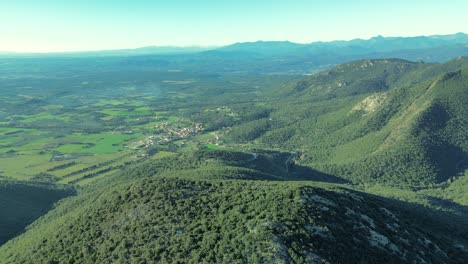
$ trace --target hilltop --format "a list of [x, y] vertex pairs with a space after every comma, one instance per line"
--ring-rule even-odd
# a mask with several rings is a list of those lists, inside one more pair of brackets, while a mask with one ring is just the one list
[[[52, 211], [29, 227], [26, 233], [4, 245], [0, 251], [0, 257], [7, 262], [35, 263], [40, 262], [56, 263], [69, 262], [101, 262], [130, 261], [179, 263], [190, 262], [230, 263], [234, 262], [269, 263], [273, 262], [286, 263], [358, 263], [363, 261], [395, 263], [408, 262], [441, 262], [462, 263], [467, 254], [462, 245], [467, 242], [455, 232], [450, 238], [445, 233], [449, 228], [430, 217], [431, 211], [407, 209], [398, 202], [334, 186], [300, 182], [283, 182], [248, 180], [208, 180], [206, 173], [225, 176], [227, 171], [222, 166], [198, 165], [200, 169], [207, 168], [204, 174], [192, 173], [188, 170], [182, 173], [175, 169], [163, 169], [166, 165], [148, 163], [146, 167], [131, 169], [119, 177], [112, 177], [83, 194], [61, 203]], [[246, 176], [245, 172], [240, 172], [234, 178]], [[423, 223], [418, 219], [427, 214]]]

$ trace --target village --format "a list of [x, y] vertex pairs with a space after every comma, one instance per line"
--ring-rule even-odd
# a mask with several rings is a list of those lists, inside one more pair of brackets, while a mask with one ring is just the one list
[[204, 126], [200, 123], [193, 123], [189, 121], [183, 122], [163, 122], [158, 124], [153, 127], [155, 134], [145, 137], [145, 138], [127, 145], [128, 148], [135, 149], [143, 149], [147, 148], [156, 144], [163, 144], [171, 142], [182, 139], [185, 139], [196, 135], [204, 131]]

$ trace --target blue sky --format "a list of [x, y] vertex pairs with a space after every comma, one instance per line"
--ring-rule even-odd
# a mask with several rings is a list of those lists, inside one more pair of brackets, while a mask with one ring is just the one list
[[92, 50], [131, 48], [156, 45], [169, 45], [188, 46], [192, 45], [217, 46], [238, 42], [264, 40], [286, 40], [302, 43], [317, 41], [342, 40], [357, 38], [369, 38], [376, 35], [393, 36], [409, 36], [453, 33], [467, 31], [468, 27], [468, 0], [396, 0], [390, 1], [366, 0], [174, 0], [0, 0], [0, 51], [38, 52]]

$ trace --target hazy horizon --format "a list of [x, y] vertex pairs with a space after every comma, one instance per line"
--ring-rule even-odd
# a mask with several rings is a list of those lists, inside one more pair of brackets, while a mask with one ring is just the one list
[[324, 41], [325, 40], [318, 40], [310, 42], [296, 42], [288, 40], [263, 40], [261, 39], [253, 41], [240, 41], [236, 42], [228, 43], [224, 45], [191, 45], [150, 45], [134, 47], [127, 47], [111, 49], [87, 50], [81, 50], [59, 51], [47, 51], [29, 52], [0, 50], [0, 53], [21, 54], [36, 54], [69, 53], [79, 53], [109, 51], [133, 50], [149, 48], [171, 48], [190, 49], [190, 48], [203, 50], [207, 50], [219, 48], [232, 45], [239, 43], [269, 42], [288, 42], [298, 44], [310, 44], [324, 42], [322, 43], [327, 43], [337, 41], [367, 40], [369, 40], [377, 37], [392, 38], [408, 38], [419, 37], [440, 36], [462, 34], [468, 34], [464, 32], [452, 32], [454, 33], [438, 34], [422, 35], [400, 36], [385, 36], [380, 34], [366, 38], [361, 38], [357, 37], [349, 39], [340, 39]]
[[145, 0], [127, 1], [71, 1], [49, 0], [41, 1], [20, 0], [16, 1], [0, 1], [0, 34], [2, 38], [0, 45], [0, 52], [32, 53], [71, 52], [129, 49], [152, 46], [223, 46], [238, 42], [271, 41], [289, 41], [297, 43], [309, 43], [319, 41], [366, 39], [379, 35], [388, 36], [401, 36], [444, 35], [465, 31], [464, 24], [460, 22], [465, 10], [468, 10], [468, 2], [455, 0], [448, 5], [440, 1], [426, 1], [422, 4], [415, 1], [374, 1], [364, 0], [351, 2], [338, 0], [328, 1], [267, 1], [263, 0], [251, 1], [190, 1], [186, 0], [166, 1], [149, 1]]

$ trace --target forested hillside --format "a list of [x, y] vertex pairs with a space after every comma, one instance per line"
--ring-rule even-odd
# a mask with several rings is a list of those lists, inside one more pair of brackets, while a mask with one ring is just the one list
[[[142, 167], [129, 170], [122, 175], [110, 178], [81, 195], [60, 203], [55, 209], [28, 228], [27, 232], [3, 246], [0, 252], [0, 258], [7, 262], [36, 263], [76, 263], [91, 262], [110, 263], [114, 262], [209, 263], [355, 263], [443, 262], [462, 263], [468, 255], [463, 250], [465, 230], [460, 228], [449, 237], [446, 232], [455, 228], [440, 224], [428, 209], [422, 209], [415, 212], [412, 206], [331, 185], [305, 182], [249, 180], [250, 174], [240, 171], [234, 174], [221, 165], [212, 165], [207, 159], [206, 163], [194, 161], [181, 166], [193, 166], [194, 173], [179, 171], [159, 163], [149, 163]], [[204, 175], [197, 173], [196, 168], [207, 171]], [[229, 175], [232, 180], [212, 180], [224, 178]], [[424, 215], [425, 221], [419, 220]]]
[[378, 182], [393, 185], [403, 185], [420, 186], [442, 182], [463, 172], [467, 165], [467, 128], [468, 113], [465, 106], [468, 102], [467, 90], [468, 86], [467, 58], [460, 58], [443, 65], [414, 63], [398, 60], [365, 60], [339, 66], [328, 71], [319, 73], [284, 88], [277, 92], [281, 98], [272, 100], [270, 112], [268, 116], [233, 127], [227, 137], [234, 142], [248, 142], [254, 140], [264, 146], [286, 149], [297, 153], [295, 161], [327, 173], [349, 179], [356, 183], [365, 183]]

